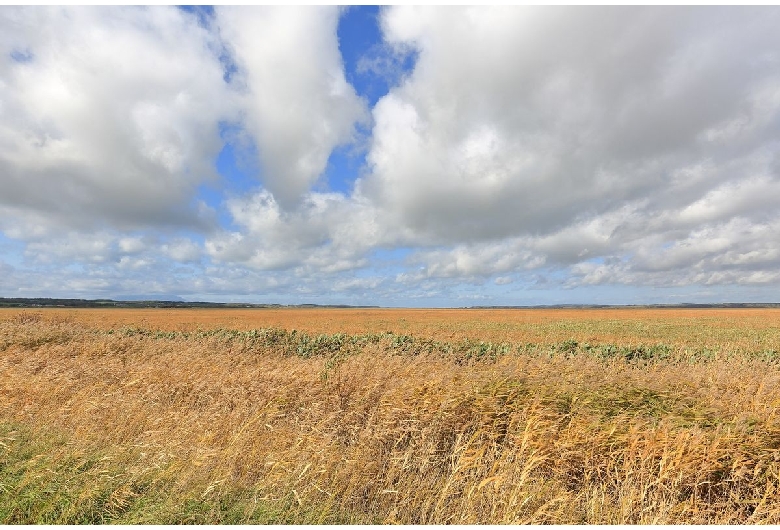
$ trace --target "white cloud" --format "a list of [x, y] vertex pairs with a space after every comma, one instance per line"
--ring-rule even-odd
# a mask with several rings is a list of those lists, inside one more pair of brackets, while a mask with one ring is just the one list
[[206, 221], [191, 204], [198, 184], [217, 178], [212, 161], [221, 148], [218, 123], [229, 115], [230, 98], [216, 51], [217, 43], [213, 34], [198, 25], [196, 18], [172, 7], [130, 8], [102, 8], [52, 7], [16, 8], [6, 7], [0, 10], [0, 175], [0, 206], [37, 211], [50, 227], [93, 227], [104, 222], [122, 228], [173, 226], [203, 226]]
[[[760, 238], [740, 243], [739, 234], [716, 228], [737, 217], [754, 228], [774, 218], [778, 196], [777, 133], [780, 129], [778, 34], [773, 28], [779, 12], [765, 9], [609, 8], [426, 8], [402, 6], [383, 10], [383, 30], [390, 45], [418, 50], [417, 68], [373, 108], [375, 125], [369, 159], [372, 171], [358, 183], [357, 192], [377, 205], [379, 223], [396, 226], [405, 244], [444, 247], [419, 253], [415, 263], [424, 263], [424, 276], [459, 277], [487, 276], [532, 268], [581, 264], [574, 274], [606, 270], [587, 261], [596, 258], [630, 260], [623, 273], [602, 273], [599, 281], [634, 282], [631, 265], [648, 266], [629, 257], [655, 254], [656, 248], [672, 247], [655, 266], [668, 272], [667, 282], [698, 281], [681, 268], [697, 257], [738, 248], [764, 256], [777, 242]], [[707, 266], [717, 268], [723, 263], [710, 261]], [[683, 250], [690, 239], [698, 243]]]
[[201, 259], [202, 253], [201, 247], [191, 240], [182, 238], [178, 238], [168, 243], [161, 245], [161, 249], [163, 253], [173, 260], [180, 263], [192, 263], [197, 262]]
[[678, 214], [681, 221], [692, 224], [698, 224], [732, 217], [736, 215], [758, 212], [771, 211], [780, 203], [780, 180], [776, 180], [769, 175], [758, 175], [754, 176], [735, 181], [731, 181], [708, 192], [704, 196], [683, 208]]
[[227, 201], [226, 206], [239, 230], [219, 232], [206, 241], [205, 248], [210, 256], [222, 262], [241, 263], [254, 268], [268, 270], [302, 267], [307, 269], [328, 272], [336, 272], [363, 266], [368, 263], [361, 257], [381, 239], [381, 228], [376, 225], [372, 208], [368, 205], [363, 205], [338, 193], [310, 193], [303, 197], [298, 207], [290, 211], [285, 211], [268, 191], [262, 190], [253, 194], [233, 198]]
[[527, 270], [545, 265], [544, 257], [530, 250], [530, 241], [523, 238], [516, 239], [469, 245], [459, 245], [452, 249], [427, 251], [418, 252], [409, 259], [412, 264], [423, 264], [422, 277], [453, 278], [486, 277], [498, 274]]
[[[337, 38], [338, 8], [217, 8], [214, 18], [201, 26], [196, 17], [174, 8], [5, 8], [0, 11], [0, 231], [25, 243], [24, 261], [49, 271], [64, 263], [56, 284], [6, 264], [19, 285], [30, 286], [33, 278], [51, 289], [196, 293], [316, 297], [445, 300], [527, 289], [616, 285], [684, 288], [689, 285], [762, 287], [780, 283], [780, 156], [780, 11], [775, 8], [535, 8], [447, 8], [396, 6], [380, 12], [386, 48], [365, 56], [360, 69], [386, 70], [397, 83], [370, 111], [346, 80]], [[215, 180], [214, 162], [223, 145], [220, 123], [238, 130], [232, 140], [254, 144], [260, 169], [256, 186], [242, 184], [206, 204], [198, 200], [198, 186]], [[372, 124], [366, 161], [351, 193], [330, 193], [321, 181], [334, 148], [355, 142], [357, 123]], [[379, 261], [374, 251], [405, 248], [406, 260]], [[226, 49], [237, 69], [226, 82], [220, 56]], [[396, 70], [405, 56], [416, 56], [415, 69], [402, 75]], [[77, 282], [67, 268], [82, 268]]]
[[273, 195], [278, 204], [286, 208], [296, 205], [323, 173], [330, 155], [336, 146], [348, 143], [353, 139], [355, 123], [367, 119], [365, 104], [346, 81], [336, 33], [339, 11], [334, 7], [299, 8], [281, 7], [218, 7], [217, 13], [221, 33], [228, 43], [237, 62], [244, 91], [241, 102], [245, 125], [256, 141], [263, 171], [262, 183]]
[[136, 254], [141, 252], [146, 249], [146, 244], [141, 237], [125, 237], [119, 239], [118, 244], [119, 250], [124, 253], [129, 254]]
[[[663, 9], [414, 8], [405, 6], [386, 9], [382, 22], [386, 37], [392, 43], [416, 47], [420, 54], [414, 73], [376, 105], [373, 145], [369, 158], [374, 172], [363, 180], [361, 189], [398, 220], [436, 243], [558, 231], [586, 213], [606, 214], [617, 204], [651, 195], [664, 196], [668, 175], [682, 164], [706, 162], [711, 154], [697, 149], [698, 133], [744, 111], [758, 88], [775, 79], [776, 72], [746, 65], [742, 54], [734, 53], [732, 40], [720, 38], [715, 27], [726, 20], [741, 52], [754, 57], [770, 57], [780, 40], [758, 11]], [[763, 145], [772, 137], [765, 135], [743, 149], [747, 154]]]
[[25, 249], [25, 256], [34, 262], [46, 263], [69, 262], [77, 262], [97, 264], [115, 261], [119, 254], [115, 237], [108, 233], [104, 232], [93, 233], [86, 236], [77, 232], [71, 232], [63, 236], [30, 242]]

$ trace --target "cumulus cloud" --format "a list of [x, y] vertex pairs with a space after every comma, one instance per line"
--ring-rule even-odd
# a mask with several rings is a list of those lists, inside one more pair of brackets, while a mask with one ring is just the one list
[[[22, 258], [51, 272], [59, 263], [83, 267], [77, 283], [64, 267], [58, 283], [82, 290], [129, 292], [155, 277], [153, 288], [171, 292], [316, 297], [335, 292], [364, 303], [363, 293], [384, 300], [466, 300], [525, 289], [592, 288], [608, 285], [668, 287], [740, 286], [744, 292], [780, 283], [780, 71], [780, 10], [775, 8], [591, 7], [392, 7], [380, 11], [384, 44], [367, 51], [357, 70], [385, 76], [393, 86], [373, 107], [348, 83], [339, 49], [337, 8], [219, 8], [203, 19], [174, 8], [5, 8], [0, 11], [0, 231], [27, 244]], [[257, 157], [257, 179], [205, 204], [198, 199], [199, 185], [216, 181], [215, 160], [226, 141], [253, 146], [242, 154]], [[357, 126], [370, 127], [366, 159], [350, 192], [322, 192], [328, 160], [336, 148], [357, 143]], [[2, 265], [22, 285], [31, 285], [16, 263]], [[382, 262], [379, 250], [404, 249], [402, 257]]]
[[232, 53], [239, 69], [238, 77], [244, 88], [241, 104], [245, 125], [255, 140], [259, 151], [263, 185], [283, 207], [289, 208], [296, 205], [325, 171], [330, 154], [336, 146], [348, 143], [353, 139], [355, 124], [368, 118], [366, 103], [357, 96], [353, 87], [346, 81], [336, 33], [339, 15], [336, 7], [297, 8], [283, 7], [220, 7], [217, 12], [220, 30]]
[[161, 251], [171, 259], [179, 263], [194, 263], [199, 261], [202, 257], [202, 250], [200, 246], [191, 240], [183, 238], [177, 238], [172, 241], [161, 245]]
[[[415, 70], [373, 108], [375, 124], [369, 160], [372, 171], [359, 182], [358, 191], [378, 206], [380, 219], [412, 233], [411, 244], [445, 247], [418, 255], [428, 275], [488, 276], [535, 265], [571, 266], [596, 257], [620, 258], [666, 246], [676, 247], [699, 234], [721, 233], [716, 227], [738, 217], [753, 228], [775, 219], [780, 178], [777, 154], [780, 119], [780, 59], [780, 34], [773, 29], [780, 14], [775, 9], [691, 8], [427, 8], [400, 6], [383, 11], [383, 32], [389, 45], [415, 48], [419, 54]], [[708, 248], [699, 245], [689, 251], [697, 257], [749, 245], [777, 247], [777, 242], [760, 239], [747, 243], [729, 231]], [[665, 270], [679, 272], [686, 262], [669, 259]], [[616, 282], [627, 282], [626, 274], [602, 276]]]
[[0, 13], [0, 208], [7, 222], [17, 218], [14, 212], [39, 213], [40, 230], [64, 226], [88, 229], [106, 223], [119, 228], [174, 226], [203, 227], [207, 220], [192, 202], [198, 184], [215, 179], [214, 159], [221, 148], [218, 124], [228, 114], [229, 98], [218, 58], [216, 36], [199, 25], [195, 17], [171, 7], [131, 8], [63, 7], [3, 8]]
[[[780, 41], [761, 11], [674, 9], [517, 9], [446, 9], [399, 7], [386, 10], [383, 25], [388, 42], [416, 46], [420, 54], [414, 73], [374, 108], [376, 125], [370, 158], [374, 171], [363, 183], [365, 192], [432, 238], [458, 240], [471, 235], [484, 237], [555, 231], [583, 214], [604, 212], [616, 204], [663, 193], [670, 170], [717, 155], [720, 146], [700, 145], [699, 133], [747, 111], [745, 105], [771, 81], [776, 82], [777, 69], [765, 68]], [[743, 150], [748, 153], [765, 146], [773, 137], [765, 133]], [[732, 40], [717, 29], [727, 21]], [[775, 116], [779, 107], [765, 104]]]
[[241, 263], [254, 268], [267, 270], [301, 268], [312, 271], [336, 272], [368, 265], [363, 255], [382, 239], [383, 229], [377, 225], [371, 205], [361, 204], [338, 193], [309, 193], [302, 200], [298, 207], [291, 211], [284, 210], [269, 191], [263, 190], [252, 194], [232, 198], [227, 201], [227, 207], [238, 230], [220, 232], [207, 240], [205, 247], [210, 256], [222, 262], [231, 263]]
[[[26, 241], [25, 258], [31, 266], [61, 263], [80, 264], [97, 270], [104, 265], [120, 271], [155, 271], [160, 278], [162, 265], [198, 265], [203, 257], [262, 269], [298, 266], [304, 261], [312, 271], [337, 272], [367, 263], [358, 253], [370, 247], [370, 234], [352, 238], [355, 233], [371, 230], [371, 220], [357, 229], [346, 223], [364, 208], [338, 194], [311, 194], [309, 188], [322, 176], [332, 149], [353, 139], [355, 123], [368, 117], [365, 104], [345, 80], [336, 34], [338, 9], [219, 8], [213, 17], [202, 18], [174, 8], [61, 8], [8, 8], [0, 11], [0, 230], [9, 237]], [[215, 233], [216, 211], [195, 199], [198, 185], [216, 181], [215, 160], [225, 141], [220, 135], [222, 123], [231, 123], [258, 147], [264, 190], [228, 199], [224, 205], [241, 231]], [[210, 235], [206, 246], [185, 237], [166, 237], [182, 228]]]

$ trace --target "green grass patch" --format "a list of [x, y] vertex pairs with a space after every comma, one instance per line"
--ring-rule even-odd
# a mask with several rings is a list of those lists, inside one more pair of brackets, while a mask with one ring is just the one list
[[260, 496], [258, 490], [225, 488], [205, 493], [206, 488], [192, 487], [187, 491], [181, 491], [169, 477], [165, 467], [133, 472], [113, 459], [124, 455], [111, 455], [108, 450], [85, 453], [60, 434], [35, 431], [22, 424], [0, 423], [0, 524], [285, 524], [361, 524], [378, 522], [367, 516], [343, 513], [337, 506], [325, 505], [316, 506], [304, 504], [291, 492], [282, 498], [269, 500]]

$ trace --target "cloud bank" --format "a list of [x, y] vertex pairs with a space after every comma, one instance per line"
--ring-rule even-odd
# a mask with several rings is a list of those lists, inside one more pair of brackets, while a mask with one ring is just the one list
[[1, 8], [0, 107], [0, 213], [2, 228], [20, 237], [66, 227], [85, 230], [107, 223], [121, 230], [170, 226], [204, 228], [208, 220], [191, 202], [197, 184], [217, 178], [212, 161], [222, 147], [217, 122], [227, 110], [220, 63], [214, 57], [215, 36], [198, 25], [196, 19], [171, 8], [6, 8]]
[[[144, 278], [157, 277], [156, 291], [199, 298], [261, 297], [397, 305], [425, 303], [460, 305], [463, 300], [526, 303], [608, 296], [612, 302], [669, 301], [654, 289], [700, 297], [748, 299], [777, 291], [780, 278], [780, 53], [780, 12], [777, 8], [585, 7], [448, 8], [396, 6], [380, 11], [383, 42], [367, 51], [359, 68], [372, 72], [379, 58], [396, 69], [413, 55], [413, 68], [393, 75], [394, 85], [372, 106], [347, 80], [337, 32], [341, 12], [335, 8], [219, 8], [206, 17], [175, 8], [0, 8], [0, 226], [5, 296], [54, 284], [73, 293], [130, 293]], [[329, 189], [328, 163], [338, 148], [350, 148], [365, 159], [342, 189]], [[217, 169], [217, 158], [228, 143], [253, 167], [250, 185], [238, 186]], [[203, 185], [225, 189], [217, 200], [202, 196]]]

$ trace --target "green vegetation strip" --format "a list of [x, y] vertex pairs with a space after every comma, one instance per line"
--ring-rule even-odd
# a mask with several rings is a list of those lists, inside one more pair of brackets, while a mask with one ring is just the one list
[[352, 334], [311, 334], [293, 329], [268, 328], [243, 331], [223, 328], [194, 331], [166, 331], [132, 327], [103, 330], [92, 329], [70, 322], [52, 323], [46, 326], [38, 326], [40, 318], [34, 315], [28, 319], [9, 324], [18, 328], [0, 334], [0, 352], [15, 344], [32, 350], [50, 344], [65, 344], [84, 336], [113, 336], [157, 340], [216, 340], [232, 346], [237, 345], [248, 351], [272, 349], [285, 355], [306, 358], [318, 356], [342, 356], [360, 353], [369, 345], [379, 345], [382, 349], [404, 355], [433, 354], [451, 358], [456, 364], [495, 359], [507, 355], [522, 355], [573, 358], [584, 356], [605, 360], [620, 359], [632, 364], [644, 365], [661, 362], [672, 364], [692, 364], [734, 359], [756, 360], [771, 364], [780, 364], [780, 353], [777, 349], [762, 347], [752, 350], [709, 347], [672, 346], [668, 344], [593, 344], [572, 339], [552, 344], [493, 342], [467, 339], [453, 342], [386, 331], [382, 333]]
[[753, 351], [722, 351], [711, 348], [676, 348], [666, 344], [649, 344], [627, 345], [582, 343], [572, 339], [550, 345], [529, 343], [513, 344], [506, 342], [497, 343], [474, 340], [450, 342], [396, 333], [389, 331], [383, 333], [352, 335], [342, 333], [310, 335], [302, 331], [273, 328], [248, 330], [219, 329], [191, 332], [151, 330], [133, 327], [126, 327], [121, 329], [98, 332], [113, 335], [172, 340], [193, 340], [214, 339], [230, 343], [240, 343], [248, 350], [273, 349], [287, 355], [305, 358], [360, 353], [368, 344], [376, 344], [396, 353], [406, 355], [436, 354], [452, 358], [457, 363], [482, 360], [494, 360], [501, 356], [513, 354], [539, 356], [574, 358], [580, 356], [588, 356], [606, 360], [622, 359], [629, 363], [646, 365], [654, 362], [677, 363], [703, 363], [734, 358], [756, 360], [774, 364], [780, 363], [780, 352], [774, 349], [764, 349]]

